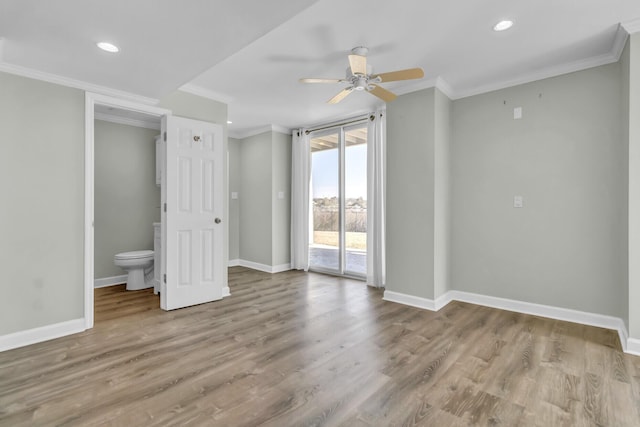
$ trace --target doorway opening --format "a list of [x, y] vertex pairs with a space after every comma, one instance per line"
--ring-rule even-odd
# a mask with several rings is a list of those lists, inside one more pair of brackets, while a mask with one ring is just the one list
[[[161, 117], [100, 105], [96, 105], [94, 130], [94, 255], [95, 302], [94, 311], [95, 320], [120, 318], [143, 307], [159, 307], [161, 236], [161, 146], [160, 141]], [[127, 303], [111, 302], [118, 297]], [[152, 293], [141, 291], [152, 287]]]
[[367, 271], [366, 259], [367, 213], [367, 123], [363, 121], [349, 126], [340, 126], [310, 133], [311, 169], [311, 209], [309, 245], [309, 266], [311, 270], [365, 279]]
[[110, 109], [119, 113], [125, 119], [158, 121], [163, 117], [172, 113], [168, 110], [103, 95], [86, 92], [85, 97], [85, 193], [84, 258], [84, 307], [85, 329], [93, 328], [94, 322], [95, 250], [94, 244], [95, 240], [94, 229], [95, 217], [95, 119]]

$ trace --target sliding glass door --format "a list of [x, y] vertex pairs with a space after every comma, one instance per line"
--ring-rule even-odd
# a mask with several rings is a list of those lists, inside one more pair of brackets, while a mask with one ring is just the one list
[[367, 128], [365, 122], [347, 127], [338, 127], [312, 133], [310, 138], [311, 150], [311, 207], [309, 260], [311, 269], [344, 275], [362, 277], [366, 277], [367, 181]]

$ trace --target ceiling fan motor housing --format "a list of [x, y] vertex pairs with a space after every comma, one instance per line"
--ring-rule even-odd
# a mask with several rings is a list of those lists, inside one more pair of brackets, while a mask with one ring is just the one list
[[375, 82], [373, 78], [371, 80], [372, 68], [368, 63], [367, 66], [367, 75], [359, 74], [353, 74], [351, 68], [349, 67], [346, 68], [346, 80], [350, 82], [355, 90], [369, 90], [370, 83]]

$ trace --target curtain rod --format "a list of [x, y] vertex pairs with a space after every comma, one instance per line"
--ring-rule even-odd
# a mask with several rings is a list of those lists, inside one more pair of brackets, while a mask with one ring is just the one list
[[368, 119], [372, 121], [375, 119], [375, 114], [371, 114], [370, 116], [339, 123], [334, 124], [312, 129], [305, 130], [305, 134], [308, 135], [312, 132], [318, 131], [320, 130], [331, 129], [331, 128], [344, 126], [365, 121]]

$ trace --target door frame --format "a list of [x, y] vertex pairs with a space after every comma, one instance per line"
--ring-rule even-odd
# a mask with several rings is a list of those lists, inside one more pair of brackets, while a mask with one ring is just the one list
[[[339, 202], [338, 251], [339, 257], [337, 270], [326, 268], [309, 266], [309, 270], [329, 274], [361, 280], [366, 280], [366, 274], [361, 274], [351, 271], [346, 271], [346, 165], [346, 133], [353, 129], [367, 128], [369, 120], [368, 116], [359, 119], [355, 119], [346, 123], [340, 123], [323, 127], [317, 130], [313, 130], [309, 132], [309, 144], [311, 139], [333, 134], [337, 134], [338, 138], [338, 144], [336, 148], [338, 149], [338, 198]], [[312, 234], [313, 221], [310, 219], [309, 228], [309, 233]], [[310, 187], [309, 192], [309, 202], [313, 199], [312, 189]], [[313, 171], [313, 161], [310, 160], [311, 174]], [[313, 215], [311, 207], [309, 216]], [[310, 153], [310, 159], [312, 159], [312, 153]]]
[[99, 105], [148, 114], [160, 117], [173, 114], [171, 110], [90, 92], [85, 92], [85, 154], [84, 161], [85, 169], [84, 178], [85, 182], [84, 197], [84, 307], [85, 330], [94, 326], [94, 194], [95, 145], [94, 135], [95, 106]]

